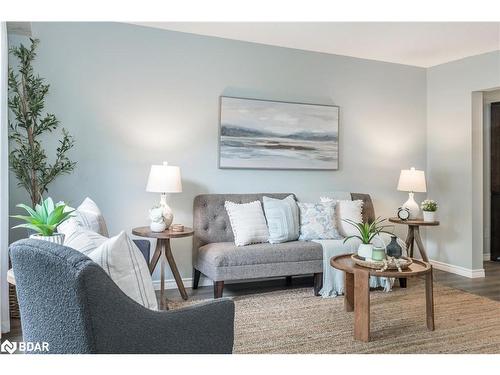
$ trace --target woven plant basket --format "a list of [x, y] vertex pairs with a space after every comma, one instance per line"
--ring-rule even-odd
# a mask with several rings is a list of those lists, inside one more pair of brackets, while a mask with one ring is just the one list
[[17, 299], [16, 290], [15, 286], [11, 285], [9, 285], [9, 303], [10, 315], [11, 319], [20, 319], [20, 314], [19, 307]]

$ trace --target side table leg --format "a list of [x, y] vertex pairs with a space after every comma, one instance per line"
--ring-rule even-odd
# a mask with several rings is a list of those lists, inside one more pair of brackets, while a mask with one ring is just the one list
[[365, 271], [355, 270], [354, 273], [354, 283], [355, 287], [354, 296], [354, 311], [355, 315], [354, 324], [354, 338], [361, 341], [368, 342], [370, 338], [370, 304], [369, 273]]
[[155, 251], [149, 263], [149, 270], [151, 274], [153, 273], [155, 268], [156, 268], [158, 261], [159, 260], [162, 253], [162, 245], [161, 243], [162, 241], [158, 239], [156, 243], [156, 246]]
[[427, 255], [423, 244], [421, 239], [420, 234], [419, 227], [416, 227], [414, 236], [415, 240], [423, 261], [425, 262], [429, 262], [428, 256]]
[[168, 305], [166, 301], [165, 294], [165, 245], [163, 240], [159, 240], [157, 241], [161, 242], [162, 251], [160, 255], [160, 279], [161, 277], [160, 284], [160, 308], [161, 310], [165, 309], [168, 310]]
[[434, 322], [434, 312], [433, 289], [433, 271], [431, 267], [431, 271], [427, 273], [425, 277], [426, 302], [426, 314], [427, 328], [432, 331], [435, 329]]
[[344, 303], [345, 311], [350, 312], [354, 311], [354, 274], [352, 273], [344, 272], [345, 276], [345, 286]]
[[183, 299], [186, 300], [188, 299], [188, 296], [182, 281], [182, 279], [177, 268], [176, 264], [171, 251], [170, 242], [169, 240], [166, 240], [165, 248], [166, 252], [165, 250], [166, 257], [174, 277], [180, 293]]

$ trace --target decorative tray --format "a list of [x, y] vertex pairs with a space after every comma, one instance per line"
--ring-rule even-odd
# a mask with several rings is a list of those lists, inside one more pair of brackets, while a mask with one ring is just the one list
[[358, 265], [364, 267], [380, 270], [402, 270], [406, 269], [413, 263], [411, 258], [403, 256], [398, 259], [392, 257], [388, 257], [383, 261], [376, 261], [372, 260], [368, 261], [364, 258], [360, 257], [356, 254], [352, 254], [351, 257], [354, 262]]

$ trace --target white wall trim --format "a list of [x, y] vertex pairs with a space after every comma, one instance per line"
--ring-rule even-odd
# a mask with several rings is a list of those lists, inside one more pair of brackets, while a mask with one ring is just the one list
[[491, 253], [483, 253], [483, 261], [490, 261], [491, 257]]
[[484, 269], [470, 269], [463, 267], [445, 263], [433, 260], [430, 260], [430, 262], [436, 269], [451, 273], [470, 278], [485, 278], [485, 273]]

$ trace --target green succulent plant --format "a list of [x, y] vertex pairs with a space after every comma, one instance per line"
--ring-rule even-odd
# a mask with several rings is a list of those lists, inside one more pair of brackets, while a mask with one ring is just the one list
[[24, 204], [18, 204], [16, 207], [22, 208], [28, 212], [29, 216], [19, 215], [12, 215], [12, 217], [26, 222], [15, 226], [12, 228], [27, 228], [35, 231], [41, 235], [45, 236], [49, 236], [53, 235], [59, 225], [70, 217], [71, 217], [75, 209], [68, 209], [68, 206], [64, 202], [60, 202], [54, 205], [53, 199], [49, 197], [41, 202], [41, 204], [36, 204], [34, 209]]
[[390, 225], [380, 225], [387, 220], [377, 217], [373, 222], [369, 223], [358, 223], [352, 220], [347, 219], [343, 219], [343, 221], [352, 225], [356, 228], [360, 235], [353, 235], [349, 236], [344, 239], [344, 243], [349, 240], [353, 238], [357, 238], [361, 240], [363, 244], [370, 244], [375, 237], [381, 233], [386, 233], [392, 235], [394, 234], [384, 229], [391, 227]]

